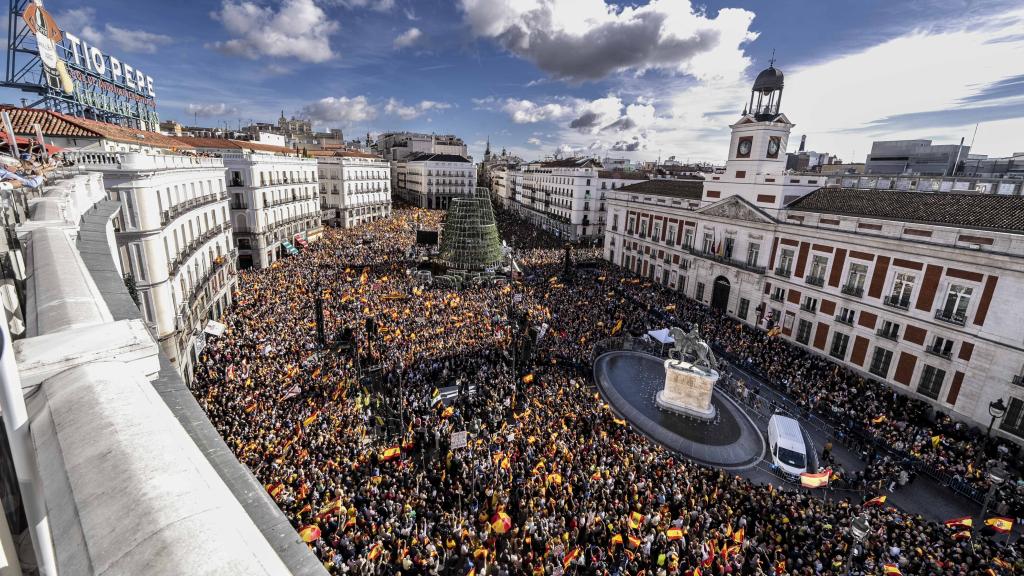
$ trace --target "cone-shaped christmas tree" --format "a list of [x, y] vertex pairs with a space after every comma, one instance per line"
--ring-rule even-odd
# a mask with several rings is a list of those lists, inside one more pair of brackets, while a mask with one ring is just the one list
[[450, 203], [443, 224], [439, 260], [452, 269], [478, 271], [499, 265], [502, 258], [502, 248], [500, 238], [490, 200], [485, 189], [478, 189], [472, 196], [453, 198]]

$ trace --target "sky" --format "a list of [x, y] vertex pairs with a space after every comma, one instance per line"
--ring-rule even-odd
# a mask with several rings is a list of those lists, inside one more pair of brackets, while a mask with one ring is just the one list
[[[504, 148], [531, 161], [554, 153], [724, 163], [730, 124], [739, 119], [754, 77], [775, 57], [775, 66], [786, 74], [782, 110], [795, 125], [789, 151], [807, 134], [807, 149], [835, 154], [847, 161], [863, 161], [874, 140], [922, 138], [950, 144], [965, 137], [975, 153], [1002, 156], [1024, 151], [1024, 8], [1019, 0], [859, 0], [855, 2], [768, 0], [657, 0], [617, 4], [599, 0], [45, 0], [58, 25], [153, 77], [160, 117], [192, 125], [239, 127], [253, 121], [275, 122], [281, 113], [312, 119], [318, 128], [343, 128], [347, 137], [400, 130], [459, 135], [479, 160], [489, 137], [494, 151]], [[1, 89], [0, 101], [17, 103], [25, 94]]]

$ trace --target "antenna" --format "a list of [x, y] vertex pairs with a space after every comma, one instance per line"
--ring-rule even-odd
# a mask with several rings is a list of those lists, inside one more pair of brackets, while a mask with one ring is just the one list
[[970, 145], [970, 147], [973, 151], [975, 139], [980, 125], [980, 123], [976, 123], [976, 125], [972, 138]]
[[773, 67], [774, 66], [775, 56], [775, 48], [772, 49], [772, 54], [769, 67]]

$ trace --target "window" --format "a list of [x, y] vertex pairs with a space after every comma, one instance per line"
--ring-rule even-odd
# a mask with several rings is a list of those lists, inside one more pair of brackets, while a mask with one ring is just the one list
[[900, 272], [895, 275], [894, 281], [891, 293], [885, 300], [885, 304], [894, 307], [904, 309], [909, 309], [910, 304], [910, 300], [912, 296], [916, 279], [914, 275], [907, 273]]
[[951, 357], [954, 341], [950, 339], [936, 336], [926, 350], [930, 353], [947, 359]]
[[839, 315], [836, 317], [836, 321], [853, 326], [853, 322], [857, 317], [857, 313], [851, 310], [847, 307], [839, 308]]
[[802, 344], [806, 345], [808, 344], [812, 327], [812, 322], [802, 319], [799, 321], [796, 338], [796, 341]]
[[686, 287], [687, 277], [682, 275], [680, 275], [677, 281], [677, 290], [680, 292], [685, 292]]
[[675, 241], [677, 234], [677, 230], [675, 225], [669, 225], [667, 233], [667, 243], [670, 247], [675, 245]]
[[863, 290], [867, 275], [867, 266], [863, 264], [855, 263], [850, 265], [847, 282], [843, 287], [841, 291], [845, 294], [857, 297], [863, 296]]
[[770, 297], [772, 301], [782, 302], [785, 297], [785, 289], [781, 287], [774, 287], [772, 293]]
[[848, 335], [836, 331], [833, 336], [831, 349], [830, 350], [830, 355], [844, 361], [849, 339]]
[[1020, 437], [1024, 437], [1024, 401], [1018, 398], [1011, 398], [1007, 412], [1000, 425], [1000, 429], [1016, 435]]
[[945, 376], [945, 371], [926, 364], [922, 371], [920, 381], [918, 388], [918, 392], [930, 398], [935, 399], [939, 397]]
[[735, 244], [735, 238], [726, 237], [724, 240], [724, 256], [727, 258], [731, 258], [733, 253], [733, 248]]
[[748, 252], [747, 256], [746, 261], [747, 266], [754, 267], [758, 266], [760, 244], [752, 243], [748, 245]]
[[658, 222], [656, 222], [653, 227], [652, 240], [659, 241], [661, 237], [661, 224]]
[[817, 286], [823, 286], [828, 264], [828, 258], [820, 255], [815, 255], [812, 259], [811, 268], [806, 280], [807, 283]]
[[704, 291], [704, 283], [698, 281], [697, 285], [695, 297], [697, 301], [703, 301]]
[[781, 250], [779, 262], [776, 271], [777, 274], [783, 276], [790, 276], [792, 271], [794, 254], [793, 249], [784, 249]]
[[873, 354], [869, 369], [870, 373], [885, 379], [888, 377], [888, 371], [891, 363], [893, 352], [881, 347], [876, 347]]
[[818, 299], [810, 296], [806, 296], [801, 304], [801, 309], [808, 312], [815, 313], [817, 309], [818, 303]]
[[744, 298], [740, 298], [738, 307], [737, 312], [737, 317], [742, 320], [745, 320], [748, 313], [749, 305], [749, 300]]
[[890, 320], [884, 320], [876, 335], [895, 341], [899, 339], [900, 328], [900, 324], [894, 322]]
[[965, 325], [967, 312], [973, 292], [973, 288], [961, 285], [953, 284], [950, 287], [944, 302], [943, 307], [936, 312], [936, 318], [941, 320], [960, 325]]
[[689, 249], [693, 247], [694, 239], [695, 234], [693, 228], [687, 228], [684, 232], [683, 244], [684, 248]]
[[628, 220], [627, 232], [630, 234], [634, 234], [635, 224], [635, 218], [631, 216]]
[[704, 234], [702, 251], [706, 253], [714, 253], [714, 238], [712, 232], [705, 232]]
[[639, 234], [641, 238], [646, 238], [647, 232], [647, 223], [648, 222], [644, 221], [640, 223], [640, 234]]

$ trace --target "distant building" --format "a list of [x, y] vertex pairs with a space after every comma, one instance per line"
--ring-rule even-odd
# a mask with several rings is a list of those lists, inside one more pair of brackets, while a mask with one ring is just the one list
[[893, 175], [908, 174], [934, 176], [951, 176], [956, 174], [967, 159], [971, 147], [957, 144], [949, 145], [933, 145], [931, 140], [898, 140], [894, 141], [877, 141], [872, 144], [871, 152], [866, 158], [865, 174], [880, 174]]
[[392, 207], [392, 191], [391, 164], [373, 154], [351, 150], [311, 151], [317, 162], [320, 182], [323, 222], [331, 226], [349, 228], [390, 216]]
[[468, 148], [462, 139], [452, 135], [441, 135], [405, 132], [387, 132], [379, 135], [374, 146], [375, 151], [388, 161], [398, 161], [419, 153], [426, 153], [452, 155], [468, 157]]
[[461, 155], [433, 153], [419, 153], [394, 162], [397, 174], [395, 179], [398, 185], [393, 188], [398, 195], [406, 201], [419, 207], [431, 209], [447, 209], [451, 198], [469, 196], [475, 191], [477, 177], [476, 167], [469, 158]]
[[603, 167], [608, 170], [628, 170], [633, 167], [632, 160], [628, 158], [619, 158], [605, 157], [602, 161]]
[[984, 155], [970, 155], [967, 160], [963, 162], [961, 172], [963, 176], [983, 178], [1011, 178], [1024, 179], [1024, 152], [1016, 152], [1012, 156], [999, 158], [990, 158]]

